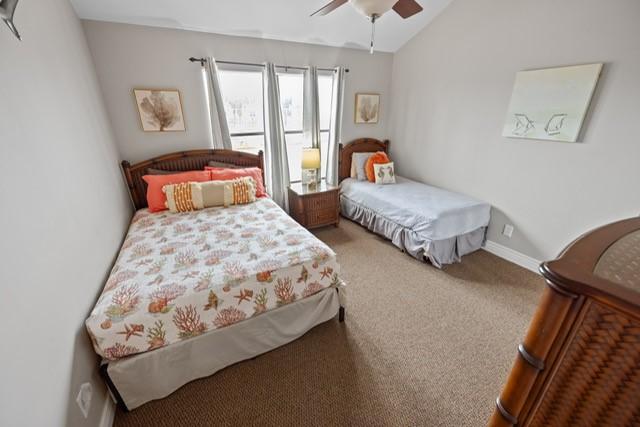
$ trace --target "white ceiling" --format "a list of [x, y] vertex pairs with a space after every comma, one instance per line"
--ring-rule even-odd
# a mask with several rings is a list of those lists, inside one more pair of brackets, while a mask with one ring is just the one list
[[[231, 35], [301, 42], [333, 46], [368, 49], [371, 27], [367, 19], [356, 11], [350, 4], [345, 4], [327, 16], [310, 18], [310, 14], [326, 4], [330, 0], [70, 0], [80, 18], [162, 27], [192, 30]], [[417, 0], [424, 8], [423, 12], [405, 20], [391, 10], [379, 19], [376, 25], [376, 51], [395, 52], [437, 16], [452, 0]]]

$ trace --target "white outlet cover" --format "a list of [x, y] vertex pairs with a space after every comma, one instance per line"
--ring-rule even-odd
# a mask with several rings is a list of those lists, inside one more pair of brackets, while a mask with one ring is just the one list
[[513, 225], [507, 224], [506, 223], [503, 229], [503, 235], [511, 239], [514, 229]]
[[77, 396], [76, 401], [84, 417], [87, 418], [90, 410], [92, 396], [92, 392], [93, 392], [91, 383], [86, 382], [81, 385]]

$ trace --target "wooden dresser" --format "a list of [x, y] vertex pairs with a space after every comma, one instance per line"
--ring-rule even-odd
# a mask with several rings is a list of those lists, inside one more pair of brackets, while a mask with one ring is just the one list
[[540, 270], [546, 280], [547, 286], [523, 343], [518, 347], [518, 354], [489, 423], [490, 426], [631, 426], [640, 426], [640, 218], [633, 218], [608, 225], [585, 234], [566, 248], [557, 260], [543, 263]]
[[324, 180], [313, 187], [309, 187], [300, 183], [291, 184], [289, 188], [289, 208], [291, 216], [299, 223], [308, 229], [320, 227], [328, 225], [338, 225], [339, 221], [339, 187], [328, 185]]

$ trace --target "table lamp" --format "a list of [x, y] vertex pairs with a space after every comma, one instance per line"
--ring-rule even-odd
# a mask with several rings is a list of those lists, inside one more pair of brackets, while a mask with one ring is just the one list
[[319, 181], [319, 176], [318, 171], [321, 166], [320, 152], [319, 148], [304, 148], [302, 154], [302, 183], [311, 186], [315, 186]]

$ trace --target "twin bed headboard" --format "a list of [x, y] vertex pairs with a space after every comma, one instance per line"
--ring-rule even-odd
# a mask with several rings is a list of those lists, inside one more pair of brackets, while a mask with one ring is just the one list
[[371, 138], [362, 138], [350, 142], [346, 144], [339, 144], [339, 161], [338, 170], [339, 182], [350, 177], [351, 171], [351, 162], [352, 154], [356, 152], [370, 152], [383, 151], [388, 154], [389, 140], [382, 141]]
[[202, 170], [211, 161], [246, 167], [259, 167], [262, 171], [264, 181], [264, 159], [262, 150], [257, 154], [221, 149], [205, 149], [203, 150], [193, 150], [173, 153], [157, 157], [132, 165], [127, 161], [122, 161], [122, 167], [132, 200], [136, 209], [147, 208], [146, 190], [147, 186], [142, 176], [148, 174], [147, 170], [151, 168], [166, 171], [174, 171], [178, 172], [194, 170]]

